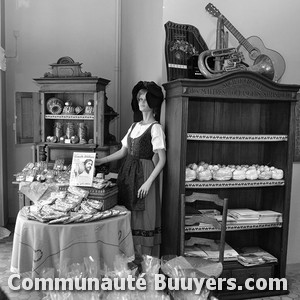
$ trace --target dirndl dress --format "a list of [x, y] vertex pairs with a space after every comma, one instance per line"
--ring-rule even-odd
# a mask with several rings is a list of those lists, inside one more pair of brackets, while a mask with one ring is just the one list
[[161, 207], [159, 189], [159, 177], [153, 182], [146, 197], [141, 199], [137, 197], [137, 193], [142, 184], [145, 182], [152, 172], [155, 166], [152, 160], [154, 154], [151, 139], [151, 128], [155, 123], [151, 124], [145, 132], [136, 138], [131, 138], [130, 135], [136, 123], [134, 123], [127, 137], [128, 153], [119, 171], [117, 182], [119, 191], [118, 195], [118, 204], [123, 205], [131, 211], [131, 223], [133, 239], [136, 251], [140, 254], [145, 254], [159, 257], [159, 248], [161, 241]]

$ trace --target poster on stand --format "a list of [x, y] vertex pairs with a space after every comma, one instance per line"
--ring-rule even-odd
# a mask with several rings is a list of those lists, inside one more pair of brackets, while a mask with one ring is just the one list
[[92, 186], [93, 182], [94, 171], [95, 167], [95, 163], [96, 153], [74, 152], [73, 155], [71, 169], [70, 181], [70, 185], [75, 186]]

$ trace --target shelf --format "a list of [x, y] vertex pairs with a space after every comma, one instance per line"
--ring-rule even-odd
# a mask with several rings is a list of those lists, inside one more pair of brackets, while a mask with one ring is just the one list
[[81, 144], [79, 143], [74, 144], [70, 143], [56, 143], [46, 142], [43, 142], [39, 143], [39, 146], [45, 146], [49, 148], [58, 149], [64, 149], [71, 150], [76, 149], [80, 150], [84, 149], [88, 150], [89, 149], [94, 149], [100, 151], [107, 151], [111, 148], [109, 147], [111, 146], [107, 145], [100, 146], [94, 143]]
[[58, 119], [75, 120], [94, 120], [94, 115], [66, 115], [58, 114], [60, 115], [50, 114], [46, 114], [45, 117], [45, 119]]
[[253, 135], [247, 134], [217, 134], [195, 133], [187, 133], [187, 140], [211, 141], [217, 141], [248, 142], [270, 142], [287, 141], [289, 136], [285, 135], [261, 135], [257, 134]]
[[[227, 225], [226, 228], [227, 231], [250, 230], [256, 229], [275, 228], [281, 228], [282, 226], [282, 222], [278, 222], [278, 223], [259, 223], [231, 224]], [[221, 231], [210, 225], [203, 225], [199, 226], [185, 226], [185, 231], [186, 233], [195, 232], [214, 232]]]
[[63, 148], [61, 149], [68, 148], [89, 148], [93, 149], [98, 147], [97, 146], [95, 143], [88, 143], [84, 144], [76, 143], [59, 143], [43, 142], [45, 143], [40, 143], [40, 145], [44, 145], [49, 147], [52, 148]]
[[269, 180], [244, 180], [236, 181], [232, 180], [224, 181], [212, 181], [214, 180], [206, 181], [196, 181], [198, 180], [193, 181], [185, 182], [185, 188], [195, 189], [200, 188], [205, 188], [209, 189], [214, 188], [239, 188], [260, 187], [280, 186], [284, 186], [286, 181], [282, 180], [277, 180], [271, 179]]

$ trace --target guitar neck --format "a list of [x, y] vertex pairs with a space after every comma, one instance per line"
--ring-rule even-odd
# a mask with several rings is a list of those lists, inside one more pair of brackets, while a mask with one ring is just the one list
[[224, 24], [228, 29], [234, 36], [239, 42], [240, 44], [244, 46], [246, 50], [250, 53], [254, 48], [247, 40], [247, 39], [242, 36], [242, 35], [231, 23], [224, 15], [219, 16], [223, 19], [224, 23]]

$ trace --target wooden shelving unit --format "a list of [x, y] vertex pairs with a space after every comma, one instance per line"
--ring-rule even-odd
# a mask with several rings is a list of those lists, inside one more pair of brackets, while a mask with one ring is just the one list
[[75, 62], [69, 57], [62, 57], [55, 63], [51, 64], [51, 72], [45, 73], [43, 77], [33, 79], [38, 86], [38, 92], [17, 92], [15, 101], [16, 111], [16, 143], [20, 144], [27, 143], [34, 143], [36, 147], [34, 154], [36, 161], [44, 161], [53, 162], [57, 159], [64, 158], [66, 163], [71, 163], [73, 151], [84, 152], [97, 152], [99, 158], [105, 156], [119, 149], [120, 144], [116, 140], [114, 136], [109, 133], [109, 122], [119, 115], [107, 104], [106, 88], [110, 80], [92, 75], [88, 72], [82, 72], [81, 67], [82, 63]]
[[[185, 196], [193, 192], [215, 193], [221, 197], [229, 199], [229, 208], [248, 208], [256, 210], [273, 210], [281, 213], [283, 222], [277, 223], [227, 225], [226, 242], [236, 250], [249, 246], [259, 246], [279, 259], [277, 264], [256, 266], [248, 269], [237, 263], [225, 263], [222, 277], [235, 277], [242, 285], [241, 278], [253, 277], [272, 277], [285, 278], [292, 170], [295, 133], [295, 107], [299, 85], [278, 84], [252, 72], [233, 72], [217, 79], [178, 79], [163, 84], [166, 91], [166, 111], [167, 163], [164, 169], [164, 178], [162, 220], [163, 239], [162, 254], [173, 254], [182, 255], [184, 251], [184, 240], [194, 236], [208, 238], [215, 238], [216, 230], [209, 226], [185, 226]], [[185, 181], [185, 169], [188, 164], [197, 163], [202, 161], [212, 164], [230, 165], [253, 164], [273, 166], [284, 170], [283, 180], [201, 181]], [[219, 295], [219, 299], [239, 299], [288, 293], [284, 291], [248, 291], [242, 290], [224, 291]]]

